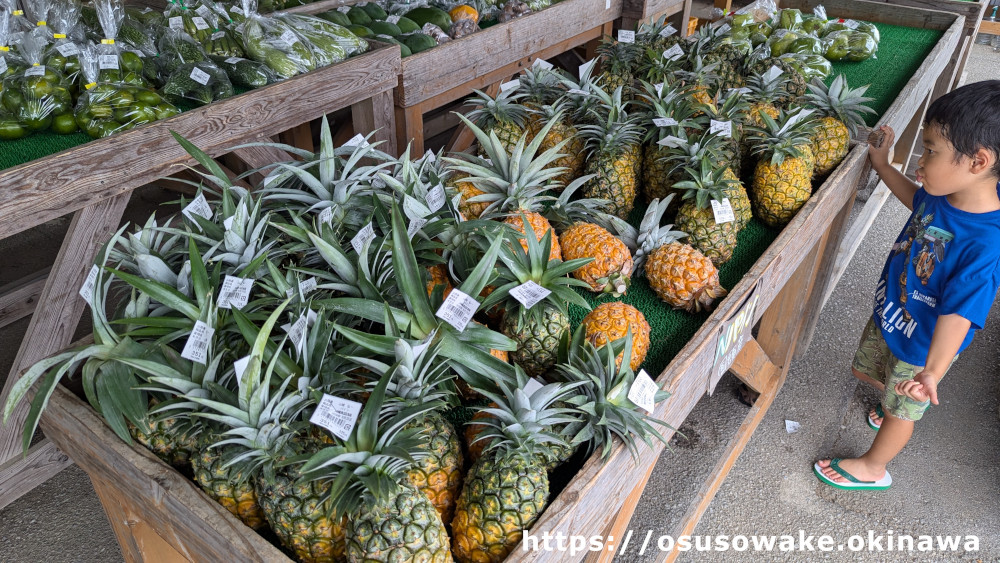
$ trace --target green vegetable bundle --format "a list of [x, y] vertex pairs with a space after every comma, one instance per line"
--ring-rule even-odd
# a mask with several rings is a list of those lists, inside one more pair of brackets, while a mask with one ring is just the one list
[[288, 78], [316, 69], [315, 56], [308, 42], [290, 26], [278, 19], [257, 14], [257, 0], [242, 0], [243, 9], [246, 19], [243, 24], [243, 37], [244, 49], [249, 58], [265, 63], [282, 78]]
[[233, 85], [245, 88], [258, 88], [277, 81], [281, 78], [264, 63], [239, 57], [231, 57], [211, 56], [212, 61], [220, 68], [225, 71]]
[[174, 103], [180, 103], [184, 101], [192, 102], [198, 105], [204, 105], [220, 99], [228, 98], [235, 94], [233, 86], [226, 73], [216, 65], [209, 61], [194, 63], [186, 63], [177, 68], [167, 79], [165, 84], [161, 90], [168, 100]]
[[80, 70], [79, 53], [85, 39], [83, 31], [79, 24], [81, 6], [74, 2], [64, 2], [54, 6], [50, 11], [47, 22], [47, 28], [51, 34], [45, 57], [45, 65], [62, 73], [70, 84], [75, 88]]
[[173, 74], [180, 66], [191, 63], [209, 62], [208, 56], [200, 44], [185, 32], [172, 29], [165, 29], [157, 45], [159, 54], [157, 58], [158, 68], [158, 75], [157, 84], [165, 84], [167, 78]]

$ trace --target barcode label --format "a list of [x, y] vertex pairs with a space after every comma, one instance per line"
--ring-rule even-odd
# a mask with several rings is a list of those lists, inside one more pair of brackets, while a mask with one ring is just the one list
[[765, 74], [764, 77], [767, 82], [772, 82], [778, 77], [783, 74], [783, 70], [779, 67], [775, 65], [772, 65]]
[[628, 399], [641, 408], [645, 410], [649, 413], [653, 413], [655, 396], [658, 389], [656, 384], [648, 375], [645, 370], [640, 370], [630, 388], [628, 395]]
[[287, 30], [281, 34], [280, 39], [283, 42], [291, 46], [298, 42], [298, 37], [292, 30]]
[[731, 95], [736, 94], [745, 95], [751, 92], [750, 88], [742, 87], [740, 88], [733, 88], [728, 90], [727, 95]]
[[197, 16], [192, 18], [193, 23], [198, 31], [205, 30], [210, 28], [209, 24], [205, 20], [203, 17]]
[[665, 83], [658, 83], [654, 85], [655, 90], [658, 96], [662, 96], [662, 92], [664, 84]]
[[78, 47], [75, 43], [64, 43], [57, 46], [56, 49], [62, 56], [67, 57], [78, 55], [80, 51]]
[[855, 20], [846, 20], [844, 23], [846, 27], [853, 30], [858, 28], [859, 26], [859, 22]]
[[[314, 290], [318, 287], [318, 283], [316, 277], [311, 277], [298, 283], [298, 293], [304, 296]], [[289, 288], [286, 292], [286, 296], [290, 298], [295, 294], [295, 288]]]
[[710, 129], [710, 133], [717, 134], [728, 139], [732, 137], [732, 121], [721, 121], [711, 120]]
[[618, 30], [618, 41], [622, 43], [635, 43], [635, 31], [627, 30]]
[[224, 62], [228, 64], [234, 64], [239, 62], [245, 60], [245, 59], [238, 57], [230, 57], [224, 60]]
[[675, 119], [666, 117], [659, 117], [652, 120], [655, 126], [660, 127], [664, 127], [678, 125], [678, 123]]
[[210, 36], [211, 40], [216, 41], [225, 38], [226, 35], [224, 31], [217, 31]]
[[659, 36], [665, 38], [677, 33], [678, 30], [671, 25], [667, 25], [664, 29], [660, 31]]
[[219, 308], [232, 309], [232, 308], [241, 309], [248, 303], [249, 298], [254, 282], [253, 278], [244, 278], [226, 275], [223, 282], [220, 292], [218, 304]]
[[308, 324], [306, 316], [301, 316], [292, 324], [285, 324], [281, 327], [288, 335], [291, 342], [300, 355], [302, 354], [306, 339], [306, 332]]
[[37, 66], [33, 66], [28, 68], [24, 73], [25, 76], [44, 76], [45, 72], [45, 65], [39, 65]]
[[93, 305], [92, 299], [99, 270], [98, 266], [95, 263], [90, 270], [86, 279], [79, 292], [79, 293], [88, 305]]
[[435, 315], [451, 325], [460, 332], [464, 331], [469, 322], [477, 310], [479, 305], [478, 301], [458, 289], [453, 289], [437, 311]]
[[365, 244], [371, 242], [376, 236], [373, 225], [370, 221], [366, 226], [359, 230], [357, 234], [352, 238], [350, 242], [356, 253], [361, 254]]
[[724, 24], [718, 28], [717, 32], [719, 35], [723, 35], [729, 33], [731, 30], [731, 26], [728, 24]]
[[180, 31], [184, 31], [184, 25], [183, 18], [179, 16], [175, 16], [168, 19], [169, 28], [175, 30]]
[[211, 77], [208, 73], [197, 67], [194, 67], [190, 74], [190, 78], [196, 82], [203, 85], [207, 85]]
[[505, 93], [512, 90], [517, 88], [519, 85], [519, 79], [515, 79], [510, 81], [502, 83], [500, 89], [501, 93]]
[[209, 19], [211, 16], [211, 12], [207, 6], [202, 5], [195, 9], [195, 13], [202, 17], [200, 18]]
[[326, 429], [342, 440], [349, 440], [362, 407], [360, 403], [325, 394], [310, 419], [311, 423]]
[[195, 324], [181, 353], [181, 357], [203, 365], [207, 365], [207, 352], [210, 341], [214, 334], [215, 330], [203, 322], [198, 319]]
[[721, 202], [714, 199], [711, 200], [711, 203], [716, 224], [722, 224], [735, 221], [735, 216], [734, 211], [728, 198], [724, 198]]
[[669, 49], [663, 52], [663, 56], [666, 60], [675, 61], [681, 58], [684, 54], [684, 52], [680, 45], [674, 45]]
[[509, 293], [523, 305], [526, 309], [530, 309], [550, 295], [551, 291], [541, 286], [533, 281], [529, 281], [511, 289]]
[[426, 199], [427, 206], [432, 213], [437, 211], [444, 205], [446, 196], [444, 187], [442, 184], [438, 184], [428, 192]]
[[120, 68], [119, 63], [119, 59], [117, 55], [99, 55], [99, 68], [102, 70], [117, 70]]
[[402, 16], [396, 15], [388, 15], [385, 20], [389, 23], [396, 24], [400, 21], [401, 17]]
[[365, 138], [360, 132], [343, 144], [344, 147], [360, 147], [364, 148], [369, 146], [369, 143], [365, 139]]
[[423, 218], [416, 218], [411, 221], [408, 227], [407, 231], [408, 237], [412, 238], [418, 233], [423, 226], [427, 224], [427, 220]]
[[332, 224], [333, 216], [333, 212], [332, 207], [326, 207], [320, 212], [319, 216], [319, 220], [320, 224], [326, 223], [327, 224]]
[[200, 195], [196, 198], [181, 211], [190, 221], [197, 223], [197, 222], [192, 215], [197, 215], [207, 219], [211, 219], [213, 214], [209, 205], [203, 194], [198, 194]]

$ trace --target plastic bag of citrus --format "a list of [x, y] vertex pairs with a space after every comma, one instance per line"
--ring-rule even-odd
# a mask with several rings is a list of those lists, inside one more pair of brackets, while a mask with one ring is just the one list
[[150, 86], [143, 74], [143, 58], [134, 52], [125, 50], [116, 41], [120, 27], [125, 16], [125, 11], [121, 0], [95, 0], [95, 6], [104, 37], [97, 46], [99, 73], [96, 82], [101, 83], [124, 83], [144, 87]]
[[48, 29], [51, 33], [51, 43], [47, 49], [45, 57], [45, 65], [62, 73], [69, 83], [73, 92], [80, 71], [79, 56], [81, 46], [85, 44], [85, 35], [82, 28], [79, 24], [81, 5], [74, 2], [64, 2], [53, 6], [48, 17]]
[[[3, 108], [25, 127], [25, 134], [49, 129], [57, 118], [63, 123], [72, 116], [72, 98], [65, 78], [57, 71], [44, 65], [43, 52], [46, 46], [46, 39], [42, 36], [48, 33], [43, 29], [38, 29], [21, 37], [18, 48], [27, 66], [24, 71], [7, 76], [3, 82], [3, 89], [0, 93]], [[57, 132], [62, 132], [62, 128], [57, 128]]]
[[99, 138], [178, 114], [179, 110], [152, 90], [126, 83], [100, 82], [99, 46], [89, 46], [82, 50], [80, 57], [81, 71], [86, 80], [85, 91], [78, 101], [75, 110], [75, 124], [93, 138]]
[[24, 70], [24, 65], [23, 61], [16, 51], [11, 49], [13, 35], [21, 35], [11, 33], [11, 18], [10, 13], [0, 9], [0, 90], [2, 90], [2, 80], [8, 76], [15, 74]]

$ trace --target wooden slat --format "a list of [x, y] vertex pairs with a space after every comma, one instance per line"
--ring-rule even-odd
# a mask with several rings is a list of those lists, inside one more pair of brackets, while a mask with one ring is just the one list
[[294, 124], [302, 123], [331, 109], [350, 105], [394, 86], [399, 74], [398, 50], [384, 49], [364, 54], [341, 63], [180, 114], [176, 116], [77, 147], [0, 172], [0, 183], [6, 188], [0, 192], [0, 215], [5, 219], [0, 235], [8, 236], [171, 174], [194, 162], [171, 137], [170, 129], [191, 140], [211, 156], [221, 155], [230, 147], [272, 136]]
[[72, 461], [51, 442], [46, 439], [30, 448], [25, 456], [16, 456], [5, 463], [0, 464], [0, 511], [25, 494], [46, 481], [67, 467], [72, 465]]
[[835, 267], [830, 277], [829, 290], [824, 294], [823, 306], [827, 302], [839, 280], [845, 272], [847, 267], [860, 245], [867, 231], [873, 223], [883, 205], [892, 195], [886, 185], [880, 182], [862, 209], [862, 211], [850, 228], [844, 238], [844, 243], [838, 251]]
[[36, 307], [50, 269], [46, 268], [26, 277], [6, 285], [0, 288], [0, 329], [31, 314]]
[[[221, 156], [218, 160], [224, 163], [228, 168], [241, 175], [251, 170], [259, 169], [276, 163], [296, 160], [292, 155], [276, 147], [255, 146], [238, 149]], [[261, 172], [256, 172], [247, 177], [246, 181], [252, 186], [260, 186], [268, 170]], [[271, 142], [269, 139], [261, 142]]]
[[136, 508], [131, 500], [121, 495], [117, 486], [95, 476], [91, 476], [91, 481], [119, 543], [123, 557], [127, 563], [187, 563], [188, 559], [179, 553], [151, 528], [143, 517], [144, 507]]
[[767, 387], [780, 373], [781, 369], [773, 364], [756, 339], [751, 338], [740, 351], [730, 369], [737, 377], [755, 391], [762, 394]]
[[374, 132], [373, 141], [384, 141], [377, 149], [392, 155], [399, 154], [397, 145], [394, 121], [394, 109], [392, 93], [389, 91], [385, 91], [352, 105], [352, 122], [355, 133], [365, 135]]
[[623, 0], [621, 23], [621, 29], [634, 29], [638, 23], [663, 16], [670, 16], [690, 8], [691, 0]]
[[990, 34], [995, 35], [1000, 35], [1000, 21], [996, 21], [982, 20], [979, 29], [980, 33]]

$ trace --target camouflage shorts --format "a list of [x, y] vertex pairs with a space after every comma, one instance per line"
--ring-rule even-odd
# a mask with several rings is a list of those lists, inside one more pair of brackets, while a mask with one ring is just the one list
[[899, 419], [911, 421], [919, 420], [929, 405], [929, 401], [919, 402], [895, 392], [895, 387], [898, 383], [912, 379], [922, 371], [923, 367], [907, 363], [895, 357], [888, 348], [882, 336], [881, 331], [872, 318], [870, 318], [863, 331], [852, 365], [853, 369], [885, 385], [885, 392], [881, 403], [883, 411]]

